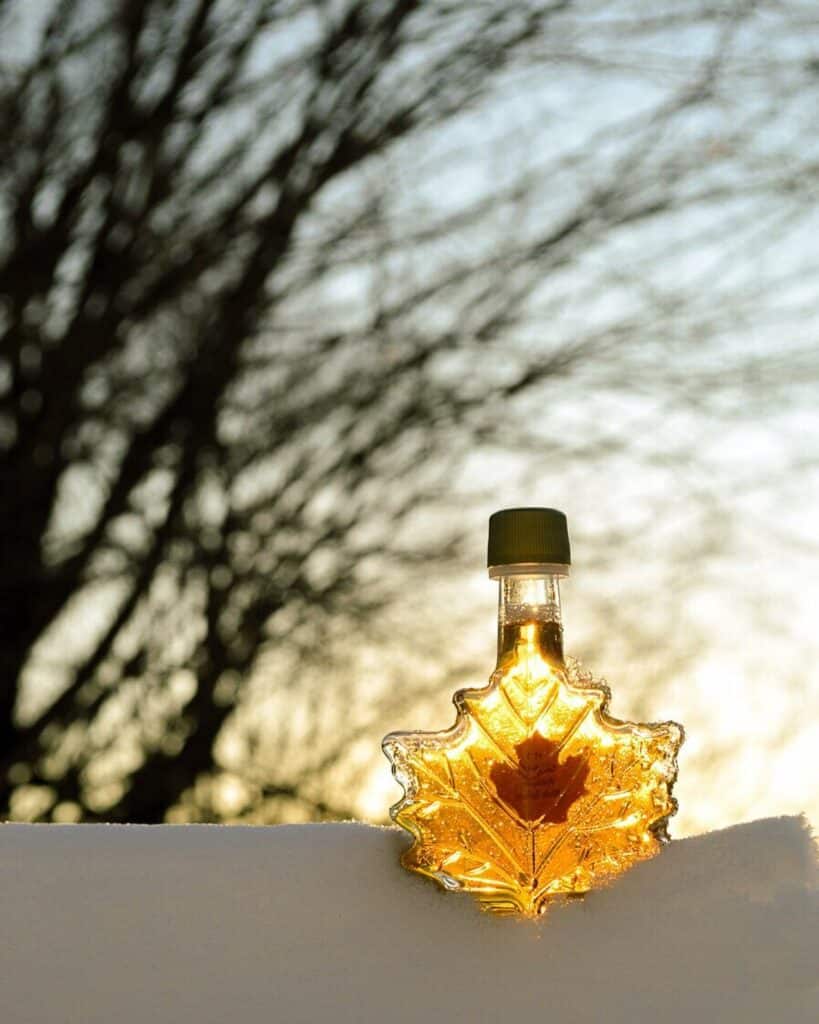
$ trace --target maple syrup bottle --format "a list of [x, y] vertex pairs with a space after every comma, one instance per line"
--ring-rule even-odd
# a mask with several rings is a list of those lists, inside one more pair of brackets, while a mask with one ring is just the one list
[[488, 561], [489, 577], [499, 581], [498, 638], [498, 670], [505, 663], [532, 649], [556, 666], [563, 666], [563, 633], [559, 581], [569, 575], [570, 549], [566, 518], [563, 513], [553, 509], [521, 508], [504, 510], [491, 515], [489, 523]]
[[671, 795], [683, 729], [675, 723], [637, 724], [614, 719], [608, 711], [609, 689], [564, 659], [559, 580], [569, 574], [570, 549], [565, 515], [551, 508], [504, 509], [490, 517], [488, 554], [489, 576], [499, 581], [498, 661], [487, 686], [455, 693], [456, 723], [443, 732], [391, 733], [382, 744], [405, 795], [390, 811], [394, 820], [411, 834], [413, 841], [401, 859], [405, 867], [432, 878], [447, 890], [472, 893], [488, 911], [536, 916], [553, 900], [578, 895], [610, 881], [637, 861], [656, 854], [667, 839], [666, 823], [677, 807]]

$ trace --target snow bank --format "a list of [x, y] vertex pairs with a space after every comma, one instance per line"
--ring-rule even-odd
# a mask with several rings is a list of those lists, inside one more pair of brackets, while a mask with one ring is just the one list
[[397, 866], [403, 834], [354, 823], [260, 828], [201, 826], [0, 826], [0, 1020], [5, 1024], [132, 1024], [222, 1024], [257, 1021], [286, 1024], [400, 1022], [614, 1022], [815, 1024], [819, 1019], [819, 903], [815, 853], [806, 825], [796, 817], [765, 820], [674, 843], [654, 860], [636, 867], [615, 886], [554, 910], [541, 923], [493, 918], [478, 912], [468, 898], [446, 894]]

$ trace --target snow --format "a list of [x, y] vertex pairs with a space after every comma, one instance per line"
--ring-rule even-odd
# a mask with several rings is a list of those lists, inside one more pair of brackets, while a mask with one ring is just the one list
[[819, 899], [815, 850], [807, 826], [800, 818], [776, 818], [674, 842], [658, 857], [633, 869], [614, 886], [552, 911], [540, 922], [493, 918], [478, 911], [467, 897], [446, 894], [397, 866], [404, 834], [355, 823], [272, 827], [0, 825], [0, 1020], [5, 1024], [132, 1024], [219, 1024], [260, 1021], [288, 1024], [394, 1022], [612, 1022], [815, 1024], [819, 1019]]

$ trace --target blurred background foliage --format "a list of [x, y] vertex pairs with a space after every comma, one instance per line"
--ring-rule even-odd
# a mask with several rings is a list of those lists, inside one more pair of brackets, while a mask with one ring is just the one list
[[449, 692], [487, 675], [493, 664], [493, 588], [482, 576], [486, 515], [502, 505], [547, 504], [567, 510], [574, 540], [576, 580], [567, 587], [568, 650], [609, 674], [618, 715], [681, 719], [688, 727], [678, 834], [747, 817], [819, 807], [811, 772], [817, 735], [815, 602], [819, 601], [818, 343], [819, 13], [813, 3], [375, 0], [0, 0], [0, 616], [0, 802], [6, 817], [34, 820], [281, 821], [354, 815], [382, 821], [396, 793], [377, 744], [389, 728], [450, 724]]

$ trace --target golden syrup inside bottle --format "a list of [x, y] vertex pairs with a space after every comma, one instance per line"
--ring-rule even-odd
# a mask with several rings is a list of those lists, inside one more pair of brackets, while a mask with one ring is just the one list
[[509, 658], [515, 658], [519, 649], [524, 657], [530, 648], [534, 648], [543, 659], [557, 666], [562, 666], [564, 661], [562, 624], [555, 621], [523, 621], [521, 622], [505, 622], [499, 627], [498, 660], [500, 666]]
[[682, 729], [674, 723], [640, 725], [617, 720], [607, 712], [608, 689], [563, 661], [562, 627], [555, 621], [521, 621], [500, 626], [498, 667], [485, 688], [459, 691], [453, 699], [458, 713], [454, 727], [439, 733], [391, 733], [383, 747], [406, 794], [391, 812], [395, 821], [411, 833], [414, 841], [401, 860], [406, 867], [433, 878], [446, 889], [471, 892], [487, 910], [537, 916], [551, 900], [580, 895], [657, 852], [666, 838], [665, 825], [676, 806], [671, 796]]

